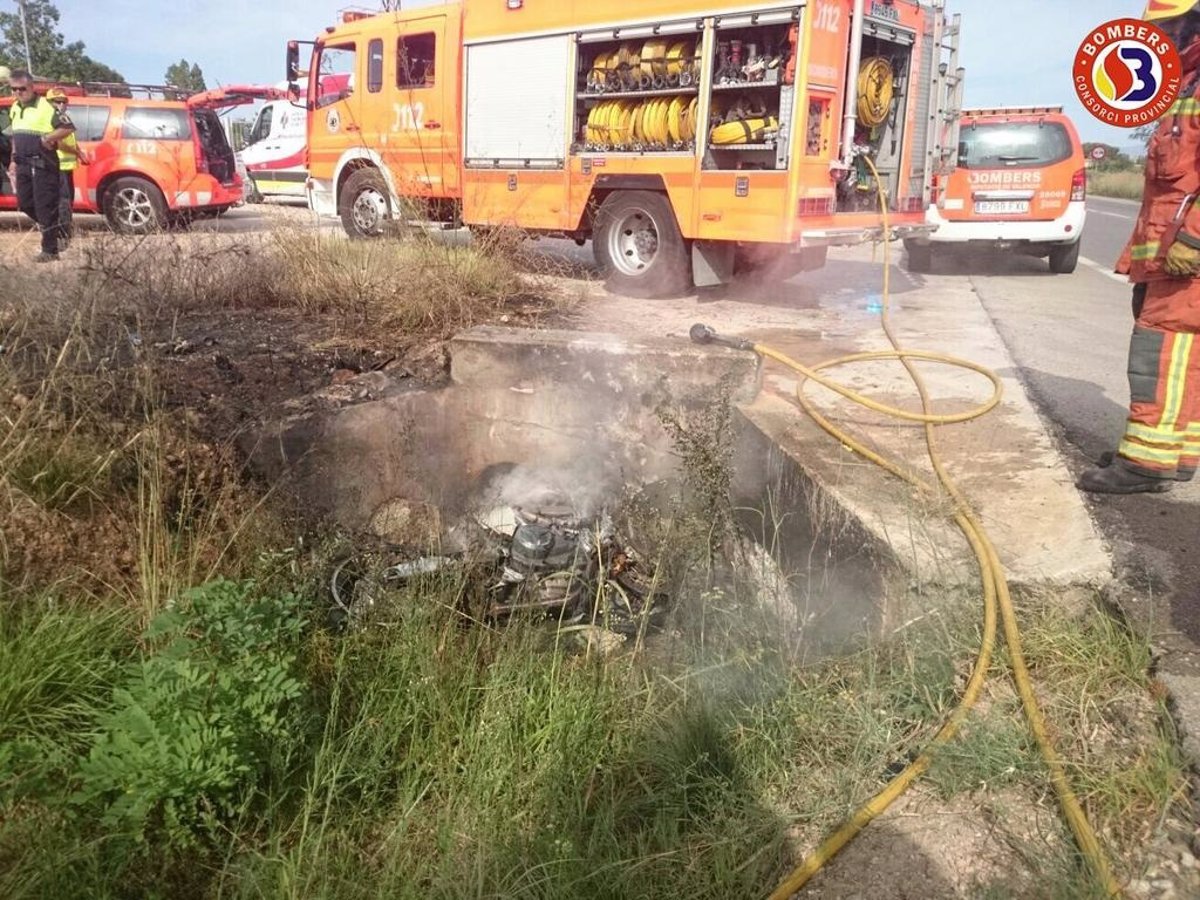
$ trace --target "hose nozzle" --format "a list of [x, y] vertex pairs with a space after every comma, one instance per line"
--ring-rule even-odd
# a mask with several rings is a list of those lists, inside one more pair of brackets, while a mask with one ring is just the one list
[[754, 343], [748, 340], [722, 336], [709, 326], [701, 323], [696, 323], [690, 328], [689, 335], [694, 343], [701, 345], [716, 344], [743, 351], [753, 351]]

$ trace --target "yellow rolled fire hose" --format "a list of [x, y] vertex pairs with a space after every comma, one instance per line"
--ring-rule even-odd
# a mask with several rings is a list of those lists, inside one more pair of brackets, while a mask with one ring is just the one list
[[[1021, 636], [1006, 576], [995, 548], [967, 500], [944, 468], [936, 442], [936, 426], [977, 419], [999, 405], [1003, 387], [998, 375], [980, 365], [945, 354], [904, 350], [892, 329], [890, 316], [890, 228], [885, 187], [873, 162], [864, 156], [878, 187], [882, 217], [884, 277], [882, 299], [882, 326], [893, 350], [850, 355], [809, 367], [765, 345], [724, 340], [788, 367], [801, 376], [796, 400], [809, 417], [842, 445], [934, 498], [939, 488], [898, 463], [880, 455], [824, 417], [804, 393], [805, 382], [813, 381], [864, 407], [903, 420], [923, 423], [929, 458], [941, 487], [954, 503], [954, 521], [963, 532], [979, 564], [984, 607], [983, 635], [970, 678], [956, 707], [923, 751], [799, 864], [770, 895], [770, 900], [787, 900], [875, 818], [881, 814], [928, 770], [938, 750], [954, 739], [975, 704], [985, 682], [995, 646], [997, 611], [1002, 620], [1012, 675], [1032, 734], [1047, 766], [1060, 806], [1081, 852], [1108, 896], [1120, 896], [1121, 890], [1078, 799], [1070, 786], [1062, 761], [1049, 736], [1044, 716], [1037, 702], [1023, 654]], [[922, 412], [918, 414], [883, 404], [857, 393], [820, 374], [824, 370], [860, 361], [898, 359], [905, 367], [921, 399]], [[995, 390], [990, 400], [975, 410], [953, 415], [934, 414], [926, 384], [912, 361], [935, 362], [976, 372], [990, 380]], [[710, 329], [698, 325], [693, 330], [693, 338], [706, 342], [718, 337]]]
[[862, 63], [858, 78], [857, 121], [868, 128], [875, 128], [884, 123], [890, 114], [894, 96], [894, 71], [891, 63], [886, 57], [872, 57]]

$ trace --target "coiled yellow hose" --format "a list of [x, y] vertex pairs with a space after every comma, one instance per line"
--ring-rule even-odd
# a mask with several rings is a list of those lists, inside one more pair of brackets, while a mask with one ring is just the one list
[[890, 60], [884, 57], [873, 57], [862, 62], [858, 78], [857, 121], [866, 127], [873, 128], [883, 124], [889, 117], [894, 96], [894, 71]]
[[[957, 706], [926, 748], [903, 770], [814, 851], [770, 894], [770, 900], [787, 900], [877, 816], [881, 815], [931, 764], [938, 750], [953, 740], [982, 691], [995, 646], [997, 611], [1002, 620], [1012, 675], [1030, 727], [1047, 766], [1063, 813], [1074, 835], [1078, 847], [1109, 896], [1120, 896], [1121, 890], [1078, 799], [1069, 784], [1063, 764], [1049, 736], [1043, 714], [1037, 702], [1023, 655], [1021, 636], [1006, 577], [995, 547], [965, 497], [944, 468], [937, 445], [935, 426], [974, 419], [985, 414], [999, 404], [1002, 386], [998, 376], [980, 365], [947, 355], [903, 350], [890, 324], [890, 229], [884, 184], [870, 158], [863, 157], [878, 184], [884, 237], [883, 329], [894, 350], [851, 355], [808, 367], [764, 345], [753, 345], [755, 353], [789, 367], [802, 377], [796, 393], [800, 406], [819, 426], [846, 447], [931, 496], [938, 495], [938, 487], [899, 464], [880, 455], [824, 417], [804, 393], [804, 385], [809, 379], [864, 407], [924, 425], [928, 454], [939, 484], [954, 502], [954, 519], [968, 541], [979, 564], [984, 607], [983, 635], [972, 672]], [[823, 370], [862, 360], [897, 359], [905, 366], [921, 399], [922, 413], [911, 413], [875, 402], [819, 374]], [[953, 416], [935, 414], [923, 379], [913, 364], [913, 360], [937, 362], [978, 372], [988, 378], [994, 386], [993, 398], [975, 410]]]

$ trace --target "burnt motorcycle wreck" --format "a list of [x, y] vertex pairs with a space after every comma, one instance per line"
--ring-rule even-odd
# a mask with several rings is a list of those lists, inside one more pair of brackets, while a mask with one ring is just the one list
[[654, 568], [621, 540], [607, 511], [582, 516], [563, 495], [545, 494], [532, 503], [496, 505], [483, 514], [469, 517], [450, 531], [442, 545], [452, 547], [452, 552], [435, 556], [418, 556], [395, 563], [395, 554], [366, 552], [347, 558], [334, 569], [329, 587], [333, 602], [332, 621], [338, 628], [352, 628], [365, 623], [390, 595], [418, 585], [420, 579], [455, 578], [468, 617], [498, 624], [518, 614], [544, 618], [563, 626], [595, 626], [628, 636], [661, 627], [669, 610], [669, 597], [658, 588]]

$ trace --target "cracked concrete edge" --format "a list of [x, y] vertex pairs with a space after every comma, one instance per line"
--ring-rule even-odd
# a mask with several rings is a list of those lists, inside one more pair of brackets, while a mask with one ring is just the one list
[[1184, 759], [1195, 775], [1200, 777], [1200, 645], [1172, 628], [1169, 619], [1169, 611], [1160, 600], [1132, 587], [1126, 577], [1115, 580], [1103, 593], [1103, 602], [1124, 627], [1147, 640], [1152, 653], [1154, 674], [1165, 691], [1168, 710], [1174, 722]]
[[1167, 670], [1159, 673], [1158, 677], [1168, 691], [1168, 701], [1175, 720], [1181, 743], [1181, 748], [1188, 764], [1195, 771], [1200, 769], [1200, 675], [1178, 673]]

